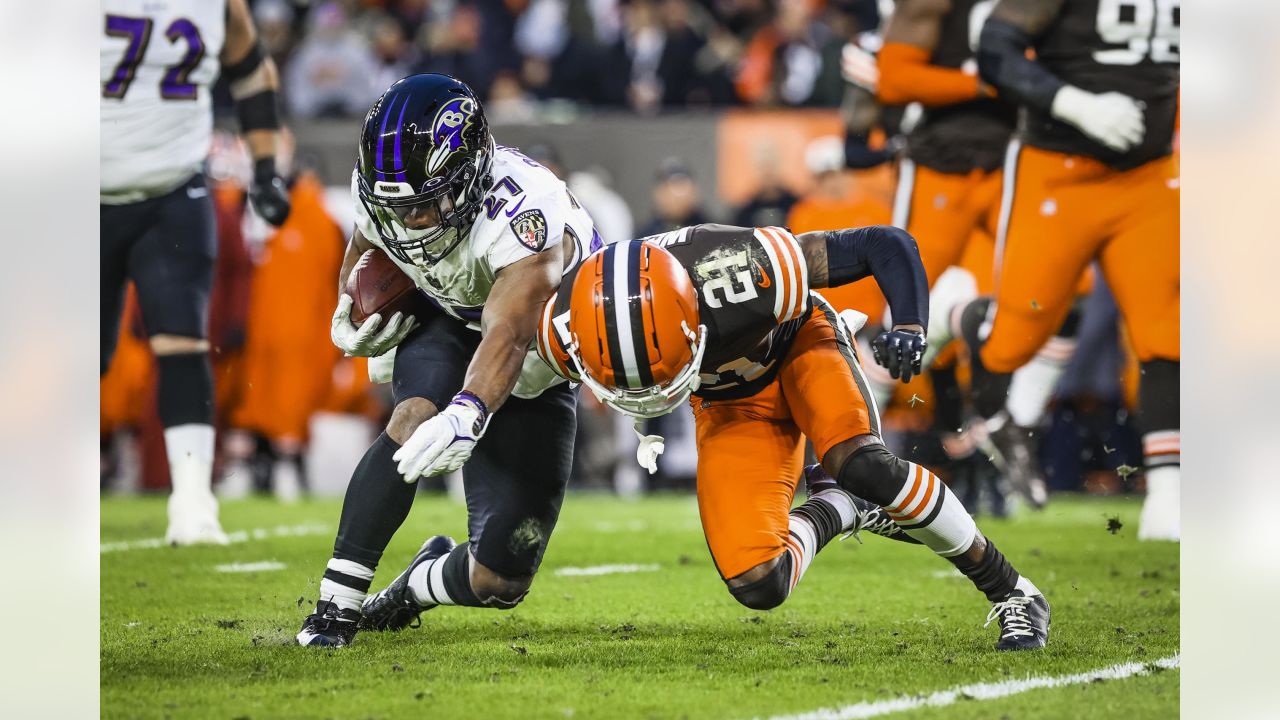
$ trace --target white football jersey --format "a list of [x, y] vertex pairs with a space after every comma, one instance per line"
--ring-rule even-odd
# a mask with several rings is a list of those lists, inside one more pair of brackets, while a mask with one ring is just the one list
[[[499, 270], [517, 261], [568, 242], [573, 243], [572, 260], [565, 266], [571, 269], [602, 244], [589, 215], [572, 196], [563, 182], [547, 169], [513, 148], [497, 146], [491, 171], [494, 183], [482, 201], [482, 207], [466, 239], [436, 265], [406, 263], [388, 252], [388, 256], [412, 278], [425, 296], [448, 314], [463, 321], [473, 330], [479, 330], [483, 307]], [[532, 397], [562, 380], [541, 360], [532, 344], [514, 394], [520, 397]], [[385, 245], [359, 196], [354, 172], [351, 190], [356, 216], [356, 226], [369, 242], [385, 251]]]
[[173, 190], [198, 171], [209, 153], [212, 129], [211, 90], [220, 70], [220, 57], [226, 32], [226, 0], [101, 0], [104, 34], [101, 40], [101, 113], [100, 190], [103, 202], [131, 202]]

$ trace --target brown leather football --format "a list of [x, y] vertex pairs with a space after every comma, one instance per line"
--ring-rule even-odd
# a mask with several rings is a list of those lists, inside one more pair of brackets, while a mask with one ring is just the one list
[[376, 313], [381, 315], [383, 324], [396, 312], [414, 314], [421, 302], [421, 298], [412, 279], [406, 274], [382, 251], [375, 248], [366, 251], [359, 259], [347, 279], [345, 291], [353, 300], [350, 316], [352, 322], [358, 326], [368, 317]]

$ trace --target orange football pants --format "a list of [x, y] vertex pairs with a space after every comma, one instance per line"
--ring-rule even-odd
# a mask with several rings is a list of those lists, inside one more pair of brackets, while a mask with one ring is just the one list
[[988, 291], [992, 284], [992, 260], [994, 256], [994, 240], [1000, 214], [1002, 190], [1002, 170], [985, 171], [976, 169], [966, 174], [948, 174], [919, 165], [908, 159], [903, 159], [898, 166], [898, 183], [894, 204], [893, 225], [905, 229], [916, 239], [930, 287], [941, 273], [953, 265], [963, 265], [975, 275], [980, 292]]
[[784, 553], [791, 506], [801, 476], [805, 435], [811, 440], [819, 459], [840, 442], [867, 433], [879, 434], [879, 421], [851, 339], [838, 329], [834, 309], [813, 295], [815, 307], [797, 335], [774, 380], [754, 396], [722, 402], [693, 398], [698, 458], [697, 493], [701, 518], [708, 546], [721, 577], [728, 580]]
[[1158, 159], [1131, 170], [1119, 171], [1091, 158], [1061, 154], [1031, 147], [1012, 146], [1006, 172], [1014, 178], [1011, 208], [997, 248], [996, 312], [991, 332], [981, 352], [984, 364], [995, 372], [1012, 372], [1030, 360], [1060, 326], [1072, 304], [1079, 280], [1096, 259], [1117, 301], [1139, 360], [1180, 359], [1179, 179], [1174, 157]]

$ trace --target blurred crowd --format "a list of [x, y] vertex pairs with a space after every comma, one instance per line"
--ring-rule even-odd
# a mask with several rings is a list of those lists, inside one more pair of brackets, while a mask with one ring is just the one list
[[738, 106], [763, 107], [834, 107], [842, 101], [841, 50], [849, 41], [880, 24], [876, 0], [259, 0], [251, 3], [265, 45], [283, 71], [285, 108], [292, 117], [361, 116], [388, 85], [411, 72], [442, 72], [466, 81], [484, 100], [492, 121], [530, 121], [543, 101], [558, 101], [652, 113], [662, 110]]

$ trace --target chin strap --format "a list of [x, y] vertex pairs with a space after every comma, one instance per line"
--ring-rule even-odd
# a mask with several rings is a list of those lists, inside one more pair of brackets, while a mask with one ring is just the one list
[[644, 420], [640, 418], [634, 418], [633, 430], [639, 441], [636, 453], [637, 461], [641, 467], [645, 467], [652, 476], [656, 471], [657, 458], [665, 451], [665, 439], [659, 435], [645, 435], [641, 429]]

